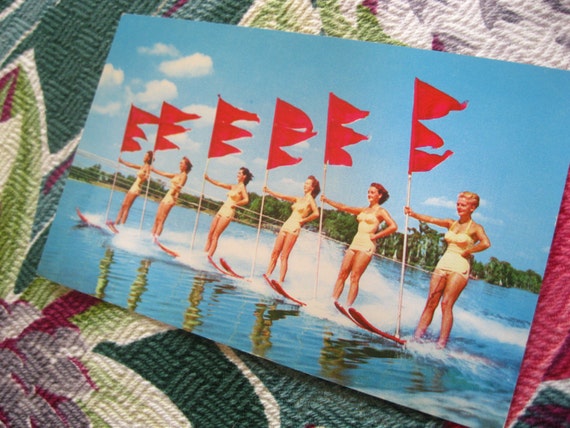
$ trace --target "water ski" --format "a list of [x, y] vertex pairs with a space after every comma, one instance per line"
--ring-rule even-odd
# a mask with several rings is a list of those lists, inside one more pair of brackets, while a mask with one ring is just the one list
[[112, 221], [107, 221], [109, 222], [106, 222], [107, 227], [114, 233], [117, 234], [119, 233], [119, 231], [116, 227]]
[[221, 273], [228, 276], [236, 278], [242, 278], [238, 276], [236, 276], [238, 275], [227, 270], [219, 265], [213, 260], [211, 256], [208, 256], [208, 260], [212, 266], [213, 266]]
[[234, 276], [237, 278], [243, 279], [244, 277], [236, 273], [229, 265], [225, 259], [221, 258], [219, 259], [220, 263], [223, 269], [225, 270], [233, 276]]
[[362, 328], [366, 329], [366, 327], [365, 327], [356, 321], [350, 314], [344, 306], [343, 306], [337, 301], [335, 301], [334, 304], [338, 311], [343, 315], [350, 320], [359, 327]]
[[87, 226], [92, 227], [99, 229], [103, 229], [98, 225], [93, 223], [78, 209], [80, 208], [76, 208], [76, 212], [79, 218], [83, 224]]
[[393, 341], [399, 344], [404, 345], [407, 341], [381, 330], [377, 328], [373, 325], [359, 312], [355, 309], [351, 307], [347, 310], [352, 318], [365, 329], [371, 332]]
[[279, 294], [301, 306], [306, 306], [306, 303], [303, 302], [295, 298], [290, 295], [282, 288], [281, 284], [275, 280], [270, 279], [265, 273], [263, 276], [266, 281], [271, 287], [271, 288]]
[[158, 240], [158, 238], [154, 237], [154, 243], [162, 250], [173, 257], [179, 257], [179, 253], [167, 247]]

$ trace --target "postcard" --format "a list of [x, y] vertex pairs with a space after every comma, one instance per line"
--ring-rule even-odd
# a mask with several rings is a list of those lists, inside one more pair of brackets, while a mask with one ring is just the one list
[[199, 22], [126, 15], [121, 20], [38, 268], [41, 276], [177, 327], [311, 375], [464, 425], [487, 427], [503, 425], [510, 405], [542, 281], [569, 162], [570, 148], [565, 142], [569, 120], [570, 74], [564, 71], [388, 45]]

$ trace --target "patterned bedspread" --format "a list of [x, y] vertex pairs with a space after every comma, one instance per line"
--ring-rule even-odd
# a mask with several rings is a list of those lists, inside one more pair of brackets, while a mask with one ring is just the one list
[[[570, 70], [570, 2], [566, 0], [217, 0], [49, 0], [39, 1], [5, 0], [0, 3], [0, 423], [7, 426], [272, 426], [310, 427], [447, 426], [447, 422], [297, 372], [132, 313], [40, 278], [35, 272], [68, 170], [73, 158], [121, 14], [130, 13], [206, 21], [395, 44]], [[567, 185], [543, 288], [507, 426], [568, 426], [570, 422], [570, 278], [570, 181]]]

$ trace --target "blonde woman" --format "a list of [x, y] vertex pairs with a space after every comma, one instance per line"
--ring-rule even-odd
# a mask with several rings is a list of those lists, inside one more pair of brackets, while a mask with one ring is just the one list
[[453, 306], [468, 283], [471, 266], [472, 254], [490, 248], [490, 241], [481, 225], [473, 221], [472, 214], [479, 205], [479, 195], [466, 191], [459, 194], [456, 205], [458, 219], [444, 218], [438, 218], [416, 213], [409, 207], [404, 208], [405, 214], [422, 222], [434, 224], [448, 229], [444, 238], [447, 244], [447, 249], [434, 269], [430, 282], [430, 288], [425, 306], [414, 334], [415, 340], [423, 337], [432, 321], [435, 310], [441, 301], [442, 320], [439, 338], [437, 344], [439, 348], [444, 348], [448, 342], [453, 323]]

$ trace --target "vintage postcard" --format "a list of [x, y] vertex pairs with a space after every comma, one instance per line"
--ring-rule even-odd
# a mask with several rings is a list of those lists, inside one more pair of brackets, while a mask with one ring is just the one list
[[541, 285], [570, 158], [567, 131], [569, 120], [570, 74], [563, 71], [394, 46], [198, 22], [127, 15], [121, 18], [39, 267], [41, 276], [158, 320], [326, 380], [467, 426], [502, 427], [510, 404]]

